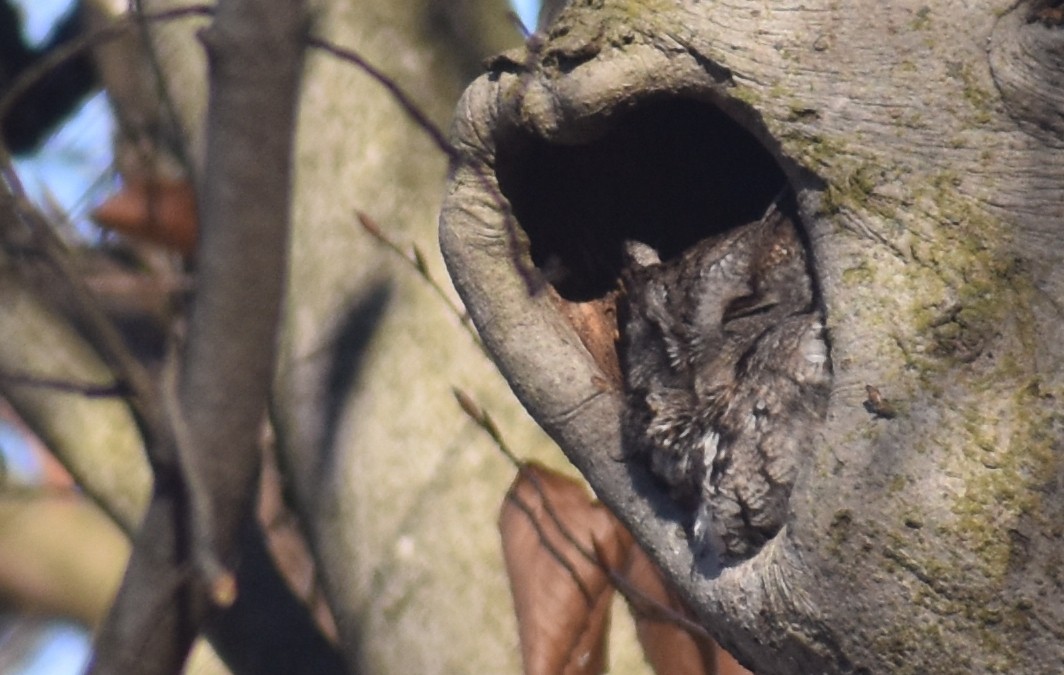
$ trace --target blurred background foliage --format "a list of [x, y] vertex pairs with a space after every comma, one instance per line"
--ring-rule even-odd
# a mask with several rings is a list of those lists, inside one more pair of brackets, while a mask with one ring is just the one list
[[[72, 479], [6, 403], [0, 399], [0, 674], [62, 675], [82, 672], [89, 653], [93, 623], [105, 613], [124, 567], [129, 545], [121, 532], [94, 504], [82, 497]], [[111, 107], [88, 55], [67, 61], [17, 102], [0, 124], [5, 145], [28, 195], [60, 228], [64, 237], [92, 246], [105, 243], [112, 235], [94, 225], [89, 214], [119, 188], [113, 151], [116, 126]], [[0, 93], [8, 90], [21, 74], [41, 66], [42, 60], [85, 31], [79, 12], [79, 0], [0, 0]], [[523, 25], [534, 28], [540, 0], [510, 0]]]

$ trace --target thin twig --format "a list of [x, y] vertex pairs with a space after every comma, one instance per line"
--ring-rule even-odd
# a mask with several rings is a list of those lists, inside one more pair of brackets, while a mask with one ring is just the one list
[[[143, 366], [131, 353], [114, 325], [103, 312], [94, 296], [76, 270], [66, 247], [56, 234], [47, 220], [24, 196], [17, 196], [10, 190], [19, 188], [16, 180], [0, 186], [0, 209], [11, 209], [10, 217], [0, 217], [0, 245], [12, 255], [11, 260], [21, 266], [38, 266], [44, 268], [43, 280], [52, 286], [49, 292], [52, 297], [63, 298], [65, 310], [83, 338], [87, 341], [112, 373], [114, 378], [126, 388], [126, 399], [151, 461], [160, 437], [165, 433], [165, 424], [151, 377]], [[17, 253], [26, 250], [34, 252], [32, 257]]]
[[511, 22], [517, 29], [525, 40], [527, 40], [531, 37], [532, 32], [524, 23], [518, 14], [512, 10], [507, 11], [507, 16]]
[[[564, 567], [589, 605], [593, 604], [595, 600], [594, 595], [581, 578], [571, 560], [551, 542], [541, 524], [528, 504], [517, 495], [510, 493], [505, 497], [527, 516], [531, 525], [536, 532], [542, 545], [555, 560]], [[541, 493], [539, 498], [546, 504], [546, 496]], [[560, 528], [560, 522], [554, 522]]]
[[[428, 117], [396, 81], [371, 64], [362, 56], [352, 49], [336, 45], [322, 38], [311, 36], [308, 40], [309, 45], [357, 66], [387, 90], [404, 111], [414, 122], [448, 158], [452, 163], [457, 164], [462, 160], [462, 155], [448, 139], [446, 134], [435, 124]], [[490, 196], [498, 212], [503, 215], [510, 257], [520, 277], [524, 282], [530, 295], [538, 295], [545, 287], [545, 280], [533, 264], [526, 263], [524, 255], [525, 248], [519, 235], [519, 225], [506, 198], [483, 166], [477, 165], [473, 168], [481, 185]], [[535, 50], [530, 49], [530, 59], [536, 54]]]
[[416, 244], [412, 244], [409, 252], [385, 234], [376, 221], [364, 212], [356, 211], [360, 223], [365, 230], [378, 241], [398, 256], [418, 273], [443, 302], [450, 312], [457, 318], [464, 329], [470, 334], [478, 348], [486, 352], [485, 348], [478, 334], [472, 324], [470, 315], [448, 295], [442, 284], [431, 275], [424, 255]]
[[352, 49], [339, 46], [319, 37], [309, 36], [308, 45], [356, 65], [386, 89], [409, 117], [429, 136], [440, 151], [453, 161], [457, 161], [460, 155], [456, 148], [448, 141], [445, 133], [436, 125], [429, 118], [395, 80], [385, 74], [357, 52]]
[[30, 501], [47, 499], [52, 500], [81, 500], [85, 496], [75, 484], [63, 485], [45, 484], [9, 483], [6, 471], [0, 468], [0, 501]]
[[500, 431], [488, 412], [480, 406], [464, 391], [456, 387], [452, 387], [452, 391], [458, 403], [464, 412], [484, 431], [491, 437], [497, 448], [514, 467], [519, 470], [525, 467], [526, 462], [518, 457], [507, 445]]
[[[205, 4], [198, 4], [158, 12], [123, 16], [112, 23], [90, 33], [75, 38], [52, 51], [45, 57], [22, 73], [0, 98], [0, 121], [6, 119], [14, 105], [32, 88], [49, 75], [53, 70], [69, 61], [82, 55], [87, 51], [103, 43], [119, 38], [132, 28], [136, 22], [166, 21], [191, 16], [209, 16], [213, 14], [213, 6]], [[5, 161], [9, 156], [9, 151], [3, 146], [2, 151]]]
[[10, 386], [24, 386], [33, 387], [80, 395], [90, 398], [124, 397], [130, 393], [128, 386], [121, 382], [114, 382], [110, 384], [98, 384], [38, 376], [25, 373], [9, 372], [0, 372], [0, 383]]
[[[166, 117], [165, 122], [169, 127], [172, 134], [173, 147], [169, 148], [176, 156], [193, 184], [198, 184], [195, 174], [195, 166], [188, 156], [187, 140], [184, 136], [184, 129], [180, 122], [177, 108], [170, 91], [164, 71], [157, 52], [152, 42], [148, 28], [150, 23], [159, 20], [157, 15], [144, 10], [142, 0], [133, 0], [131, 12], [135, 26], [140, 34], [140, 39], [147, 57], [158, 97]], [[208, 6], [207, 15], [213, 14], [213, 7]]]
[[[30, 250], [50, 268], [49, 278], [55, 286], [55, 296], [68, 299], [67, 310], [83, 335], [126, 389], [126, 397], [154, 470], [172, 461], [158, 441], [166, 432], [162, 411], [150, 376], [130, 352], [114, 326], [99, 307], [94, 296], [74, 268], [67, 249], [47, 220], [27, 197], [6, 145], [0, 140], [0, 176], [10, 192], [11, 205], [25, 228], [17, 232], [11, 227], [0, 230], [0, 241], [15, 260], [25, 262], [28, 258], [17, 253]], [[127, 15], [91, 33], [78, 37], [52, 52], [33, 67], [24, 72], [0, 98], [0, 123], [22, 96], [57, 67], [96, 46], [124, 35], [134, 25], [134, 17]], [[137, 21], [165, 21], [191, 16], [210, 16], [214, 8], [204, 3], [138, 16]]]
[[[678, 612], [647, 596], [618, 571], [603, 561], [598, 554], [588, 550], [562, 521], [555, 510], [545, 489], [534, 474], [529, 474], [530, 482], [542, 501], [545, 511], [564, 538], [574, 547], [581, 556], [604, 572], [614, 586], [635, 609], [648, 617], [652, 611], [663, 620], [670, 622], [699, 637], [710, 638], [709, 633], [700, 625]], [[462, 410], [484, 431], [491, 437], [500, 452], [520, 471], [526, 466], [526, 462], [518, 458], [505, 442], [499, 429], [487, 411], [479, 405], [463, 390], [453, 387], [452, 391]], [[548, 550], [568, 570], [587, 598], [586, 591], [568, 560], [563, 560], [564, 555], [548, 545]], [[515, 500], [516, 504], [534, 521], [531, 513]], [[542, 540], [546, 542], [539, 527], [534, 524]]]

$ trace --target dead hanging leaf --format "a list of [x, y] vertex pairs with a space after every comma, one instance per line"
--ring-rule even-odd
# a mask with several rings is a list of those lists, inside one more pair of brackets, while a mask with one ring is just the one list
[[602, 673], [606, 662], [606, 638], [613, 587], [604, 566], [615, 569], [623, 566], [631, 543], [631, 537], [604, 506], [592, 500], [581, 483], [538, 465], [526, 464], [520, 470], [504, 501], [499, 520], [504, 555], [517, 616], [525, 675], [586, 675]]
[[749, 671], [740, 665], [710, 637], [699, 630], [689, 630], [680, 623], [687, 620], [694, 627], [697, 621], [681, 600], [667, 585], [660, 570], [638, 545], [633, 545], [625, 577], [634, 593], [629, 593], [629, 605], [636, 622], [637, 634], [647, 659], [658, 675], [751, 675]]
[[728, 652], [718, 646], [716, 662], [717, 664], [717, 675], [752, 675], [754, 674], [743, 666]]
[[186, 257], [191, 256], [195, 249], [198, 233], [198, 222], [195, 193], [190, 181], [154, 177], [150, 179], [133, 179], [126, 182], [122, 189], [94, 210], [91, 215], [94, 221], [102, 227], [135, 238], [148, 241], [174, 250]]
[[667, 586], [658, 568], [638, 546], [634, 546], [627, 571], [625, 576], [639, 595], [639, 602], [630, 601], [630, 608], [636, 623], [637, 635], [648, 661], [658, 674], [695, 675], [710, 675], [716, 673], [715, 656], [717, 649], [715, 642], [706, 635], [694, 635], [670, 619], [670, 615], [687, 619], [691, 617], [679, 599]]
[[752, 675], [701, 630], [681, 599], [668, 586], [661, 573], [620, 522], [604, 506], [591, 498], [581, 483], [542, 466], [531, 463], [523, 465], [507, 495], [499, 519], [504, 555], [517, 615], [525, 675], [594, 675], [605, 670], [610, 607], [615, 581], [625, 590], [647, 660], [658, 675]]

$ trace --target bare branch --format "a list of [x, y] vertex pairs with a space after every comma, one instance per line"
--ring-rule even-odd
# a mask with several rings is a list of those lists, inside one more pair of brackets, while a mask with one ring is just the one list
[[[137, 24], [160, 21], [166, 21], [193, 16], [210, 16], [213, 12], [213, 6], [206, 4], [195, 4], [187, 6], [159, 12], [128, 15], [107, 26], [74, 39], [51, 52], [32, 67], [23, 72], [17, 80], [0, 97], [0, 120], [6, 119], [15, 104], [32, 88], [45, 78], [59, 66], [82, 55], [100, 44], [122, 37]], [[2, 147], [0, 156], [6, 160], [9, 156], [7, 149]]]
[[265, 408], [275, 354], [275, 335], [283, 288], [290, 205], [290, 172], [297, 96], [301, 74], [306, 20], [303, 1], [230, 0], [219, 3], [215, 24], [203, 35], [211, 65], [211, 89], [207, 128], [209, 147], [200, 206], [203, 234], [200, 240], [198, 284], [181, 366], [168, 403], [184, 489], [158, 484], [146, 521], [137, 538], [127, 576], [99, 638], [94, 672], [169, 673], [179, 669], [193, 638], [206, 616], [211, 603], [227, 606], [236, 600], [235, 574], [241, 531], [251, 514], [260, 457], [256, 441]]
[[[129, 392], [126, 398], [135, 421], [148, 449], [156, 448], [165, 427], [151, 378], [143, 367], [128, 350], [122, 338], [100, 307], [74, 267], [67, 250], [44, 217], [26, 198], [12, 191], [21, 190], [10, 164], [5, 164], [2, 169], [8, 176], [0, 191], [0, 245], [23, 277], [33, 279], [48, 298], [59, 305], [112, 373], [116, 381]], [[153, 461], [166, 461], [162, 458], [152, 457]]]
[[427, 134], [441, 152], [453, 160], [458, 159], [458, 153], [443, 131], [434, 124], [406, 92], [400, 87], [396, 81], [379, 70], [357, 52], [350, 48], [341, 47], [318, 37], [312, 36], [308, 40], [308, 46], [318, 49], [356, 65], [385, 88], [408, 116]]
[[19, 372], [6, 372], [0, 371], [0, 387], [21, 386], [38, 387], [66, 393], [77, 394], [91, 398], [120, 397], [126, 396], [129, 392], [126, 386], [122, 383], [98, 384], [59, 379]]
[[[386, 89], [409, 117], [425, 132], [440, 151], [444, 153], [452, 163], [460, 158], [459, 152], [439, 127], [435, 125], [396, 81], [375, 67], [357, 52], [352, 49], [338, 46], [319, 37], [311, 36], [307, 44], [356, 65]], [[507, 214], [507, 230], [509, 249], [513, 263], [526, 285], [530, 294], [536, 295], [546, 287], [538, 270], [524, 259], [518, 233], [518, 225], [511, 212], [508, 202], [486, 171], [481, 170], [476, 174], [485, 190], [494, 201], [500, 213]]]
[[[603, 562], [597, 553], [588, 549], [567, 526], [553, 507], [549, 496], [534, 472], [529, 472], [528, 479], [538, 495], [548, 516], [559, 532], [583, 558], [601, 569], [634, 610], [642, 615], [668, 621], [699, 637], [709, 637], [708, 631], [696, 622], [644, 594], [629, 581], [622, 572]], [[490, 436], [501, 453], [520, 471], [526, 464], [507, 445], [498, 427], [487, 411], [479, 405], [465, 392], [457, 388], [452, 388], [455, 397], [463, 411], [484, 431]], [[549, 544], [547, 537], [542, 537], [544, 543], [552, 553], [556, 554], [558, 562], [570, 572], [583, 593], [588, 594], [571, 561]], [[539, 531], [539, 526], [529, 506], [515, 495], [508, 494], [507, 498], [528, 515], [535, 528]]]
[[449, 296], [440, 282], [432, 276], [429, 270], [423, 253], [416, 244], [412, 245], [409, 253], [385, 234], [377, 222], [367, 214], [359, 211], [357, 217], [365, 230], [414, 269], [428, 284], [448, 309], [459, 321], [462, 326], [471, 336], [479, 348], [483, 351], [483, 345], [475, 329], [467, 312]]

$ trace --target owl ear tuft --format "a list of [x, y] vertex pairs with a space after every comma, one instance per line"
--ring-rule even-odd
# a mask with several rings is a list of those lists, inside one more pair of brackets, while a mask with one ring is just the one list
[[645, 243], [635, 240], [628, 240], [624, 242], [624, 249], [626, 261], [629, 265], [645, 268], [660, 264], [661, 260], [659, 253], [652, 247]]

